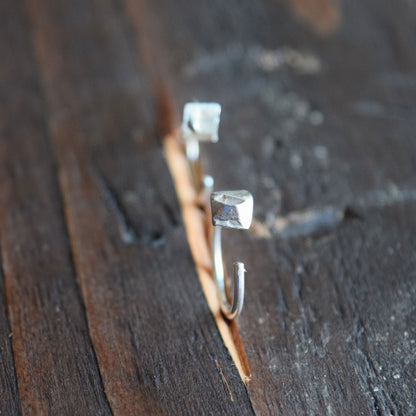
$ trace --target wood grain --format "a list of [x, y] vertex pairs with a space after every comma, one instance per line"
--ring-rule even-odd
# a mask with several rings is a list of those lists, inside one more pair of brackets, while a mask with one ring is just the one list
[[1, 336], [0, 345], [0, 388], [2, 393], [0, 397], [0, 411], [5, 414], [14, 415], [19, 414], [19, 400], [13, 355], [11, 339], [12, 335], [9, 322], [7, 316], [4, 288], [4, 284], [3, 273], [1, 273], [0, 288], [0, 303], [1, 307], [0, 314], [0, 332]]
[[[196, 2], [156, 0], [57, 0], [4, 0], [0, 6], [0, 351], [0, 410], [2, 414], [118, 414], [257, 414], [262, 415], [337, 414], [416, 415], [415, 361], [416, 341], [415, 207], [416, 203], [415, 142], [416, 59], [414, 54], [416, 5], [408, 1], [369, 0], [365, 2], [320, 1]], [[219, 143], [203, 147], [203, 170], [215, 174], [216, 189], [248, 188], [255, 196], [255, 225], [250, 232], [223, 233], [225, 258], [243, 260], [248, 270], [245, 308], [238, 322], [253, 377], [247, 391], [222, 341], [198, 281], [174, 188], [164, 158], [160, 133], [176, 129], [184, 102], [195, 99], [219, 101], [223, 106]], [[166, 116], [157, 111], [161, 104], [170, 110]]]
[[59, 170], [59, 176], [77, 275], [85, 305], [91, 335], [105, 388], [113, 413], [118, 415], [147, 414], [253, 414], [246, 390], [230, 357], [222, 342], [201, 290], [189, 250], [173, 186], [163, 157], [161, 143], [157, 135], [153, 103], [155, 98], [142, 69], [140, 53], [130, 36], [128, 21], [119, 5], [110, 1], [93, 2], [27, 1], [37, 55], [49, 111], [48, 121]]
[[411, 50], [416, 36], [410, 29], [416, 14], [416, 7], [405, 1], [396, 2], [393, 10], [390, 2], [342, 3], [342, 26], [327, 40], [312, 36], [307, 28], [293, 18], [285, 6], [274, 1], [226, 3], [145, 2], [146, 18], [141, 18], [136, 2], [126, 0], [138, 37], [154, 45], [152, 63], [164, 75], [178, 114], [187, 100], [218, 101], [223, 105], [219, 144], [204, 147], [203, 162], [206, 173], [215, 173], [216, 189], [249, 189], [255, 196], [256, 227], [251, 234], [228, 233], [223, 245], [228, 258], [244, 259], [248, 270], [246, 303], [239, 324], [253, 376], [248, 388], [256, 414], [415, 414], [414, 354], [415, 346], [414, 295], [416, 290], [414, 244], [415, 173], [414, 142], [415, 63]]
[[[3, 321], [3, 305], [1, 311], [2, 356], [0, 408], [3, 415], [24, 414], [88, 414], [111, 415], [103, 389], [94, 352], [90, 340], [82, 303], [75, 279], [56, 176], [55, 165], [48, 141], [48, 135], [45, 119], [45, 107], [29, 40], [27, 20], [19, 2], [6, 1], [1, 4], [0, 38], [2, 54], [0, 69], [2, 78], [0, 132], [0, 220], [1, 252], [10, 328]], [[18, 383], [18, 394], [13, 366], [14, 360]], [[10, 355], [10, 340], [13, 347], [13, 359]]]

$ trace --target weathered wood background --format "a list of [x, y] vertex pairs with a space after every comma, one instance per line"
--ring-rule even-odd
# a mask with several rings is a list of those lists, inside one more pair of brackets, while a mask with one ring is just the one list
[[[0, 11], [0, 414], [79, 415], [219, 414], [252, 415], [416, 415], [416, 53], [416, 3], [408, 0], [266, 0], [254, 1], [80, 0], [1, 0]], [[184, 102], [195, 99], [219, 101], [223, 107], [219, 143], [203, 147], [203, 170], [214, 174], [217, 189], [249, 189], [255, 197], [255, 226], [249, 233], [227, 233], [224, 244], [227, 257], [242, 259], [248, 269], [245, 307], [238, 323], [253, 377], [246, 388], [220, 336], [198, 281], [173, 183], [162, 150], [163, 133], [177, 127]], [[170, 118], [159, 110], [169, 106]]]

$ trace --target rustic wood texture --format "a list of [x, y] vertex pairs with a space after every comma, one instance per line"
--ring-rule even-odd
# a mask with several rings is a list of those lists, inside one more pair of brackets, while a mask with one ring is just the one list
[[246, 303], [239, 325], [252, 372], [248, 389], [255, 412], [259, 414], [415, 414], [415, 272], [414, 212], [416, 201], [415, 183], [414, 104], [416, 100], [414, 51], [415, 33], [411, 30], [416, 14], [416, 6], [407, 2], [311, 2], [307, 14], [299, 14], [302, 1], [285, 4], [274, 1], [228, 3], [146, 2], [146, 18], [142, 17], [135, 1], [126, 0], [140, 40], [146, 32], [148, 45], [154, 45], [152, 62], [166, 81], [179, 115], [184, 102], [194, 99], [220, 102], [223, 106], [219, 144], [205, 146], [203, 152], [205, 171], [214, 174], [217, 190], [246, 188], [254, 192], [256, 223], [251, 235], [228, 233], [223, 246], [230, 259], [243, 259], [248, 269]]
[[27, 22], [20, 4], [11, 0], [1, 4], [1, 41], [2, 58], [0, 62], [0, 69], [2, 76], [1, 100], [0, 189], [0, 219], [1, 253], [10, 329], [2, 328], [2, 345], [12, 341], [19, 395], [16, 391], [13, 363], [6, 348], [1, 356], [9, 362], [1, 378], [0, 409], [3, 415], [24, 414], [92, 414], [107, 415], [111, 413], [106, 400], [98, 368], [88, 332], [83, 306], [75, 280], [54, 163], [48, 140], [43, 100], [31, 47]]
[[148, 88], [146, 75], [141, 66], [140, 52], [131, 39], [128, 23], [122, 9], [112, 1], [91, 2], [41, 1], [26, 1], [34, 36], [33, 41], [48, 106], [48, 121], [56, 157], [73, 255], [90, 331], [107, 397], [114, 414], [252, 414], [251, 407], [246, 390], [231, 359], [222, 342], [201, 290], [189, 250], [173, 185], [163, 157], [161, 142], [156, 133], [152, 89]]
[[11, 341], [12, 334], [10, 328], [9, 322], [7, 318], [6, 303], [4, 291], [4, 282], [3, 275], [1, 275], [0, 288], [0, 300], [1, 304], [0, 319], [0, 332], [1, 336], [0, 345], [0, 384], [2, 393], [0, 399], [0, 408], [4, 413], [13, 415], [19, 413], [19, 398], [17, 389], [17, 385]]
[[[414, 52], [416, 5], [409, 1], [265, 0], [249, 2], [138, 0], [4, 0], [0, 7], [0, 291], [0, 414], [132, 414], [409, 415], [416, 414], [416, 303], [415, 211], [416, 205], [415, 145], [416, 59]], [[203, 170], [215, 175], [216, 189], [248, 188], [255, 196], [255, 224], [250, 232], [223, 232], [226, 259], [242, 259], [248, 269], [245, 307], [238, 323], [253, 377], [246, 389], [221, 339], [201, 289], [188, 245], [173, 185], [163, 155], [158, 128], [176, 129], [184, 102], [194, 99], [219, 101], [223, 106], [219, 143], [203, 147]], [[176, 119], [158, 111], [173, 104]]]

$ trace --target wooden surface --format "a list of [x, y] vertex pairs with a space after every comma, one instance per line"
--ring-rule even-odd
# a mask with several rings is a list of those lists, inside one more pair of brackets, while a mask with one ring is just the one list
[[[416, 273], [416, 202], [415, 145], [416, 59], [414, 54], [416, 5], [408, 1], [264, 0], [257, 2], [169, 2], [165, 0], [105, 0], [101, 1], [5, 0], [0, 5], [0, 387], [0, 414], [99, 414], [130, 415], [135, 414], [416, 415]], [[255, 199], [255, 226], [248, 232], [223, 233], [226, 259], [242, 259], [248, 268], [245, 306], [238, 325], [253, 377], [246, 388], [223, 342], [203, 294], [189, 248], [175, 191], [162, 151], [163, 134], [176, 128], [184, 102], [195, 99], [219, 101], [223, 107], [219, 143], [203, 147], [203, 170], [214, 174], [217, 189], [249, 188]], [[169, 118], [160, 108], [170, 108]]]

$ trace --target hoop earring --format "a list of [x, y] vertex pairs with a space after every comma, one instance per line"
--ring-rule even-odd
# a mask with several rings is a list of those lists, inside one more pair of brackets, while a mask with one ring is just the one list
[[212, 246], [213, 263], [218, 295], [223, 315], [230, 320], [235, 319], [240, 313], [243, 307], [245, 284], [245, 271], [244, 263], [240, 262], [233, 263], [233, 292], [232, 301], [230, 302], [227, 295], [223, 262], [221, 238], [221, 231], [223, 227], [238, 229], [248, 229], [251, 224], [253, 213], [253, 198], [250, 192], [243, 190], [235, 190], [233, 191], [225, 191], [215, 192], [211, 194], [212, 223], [214, 227]]

